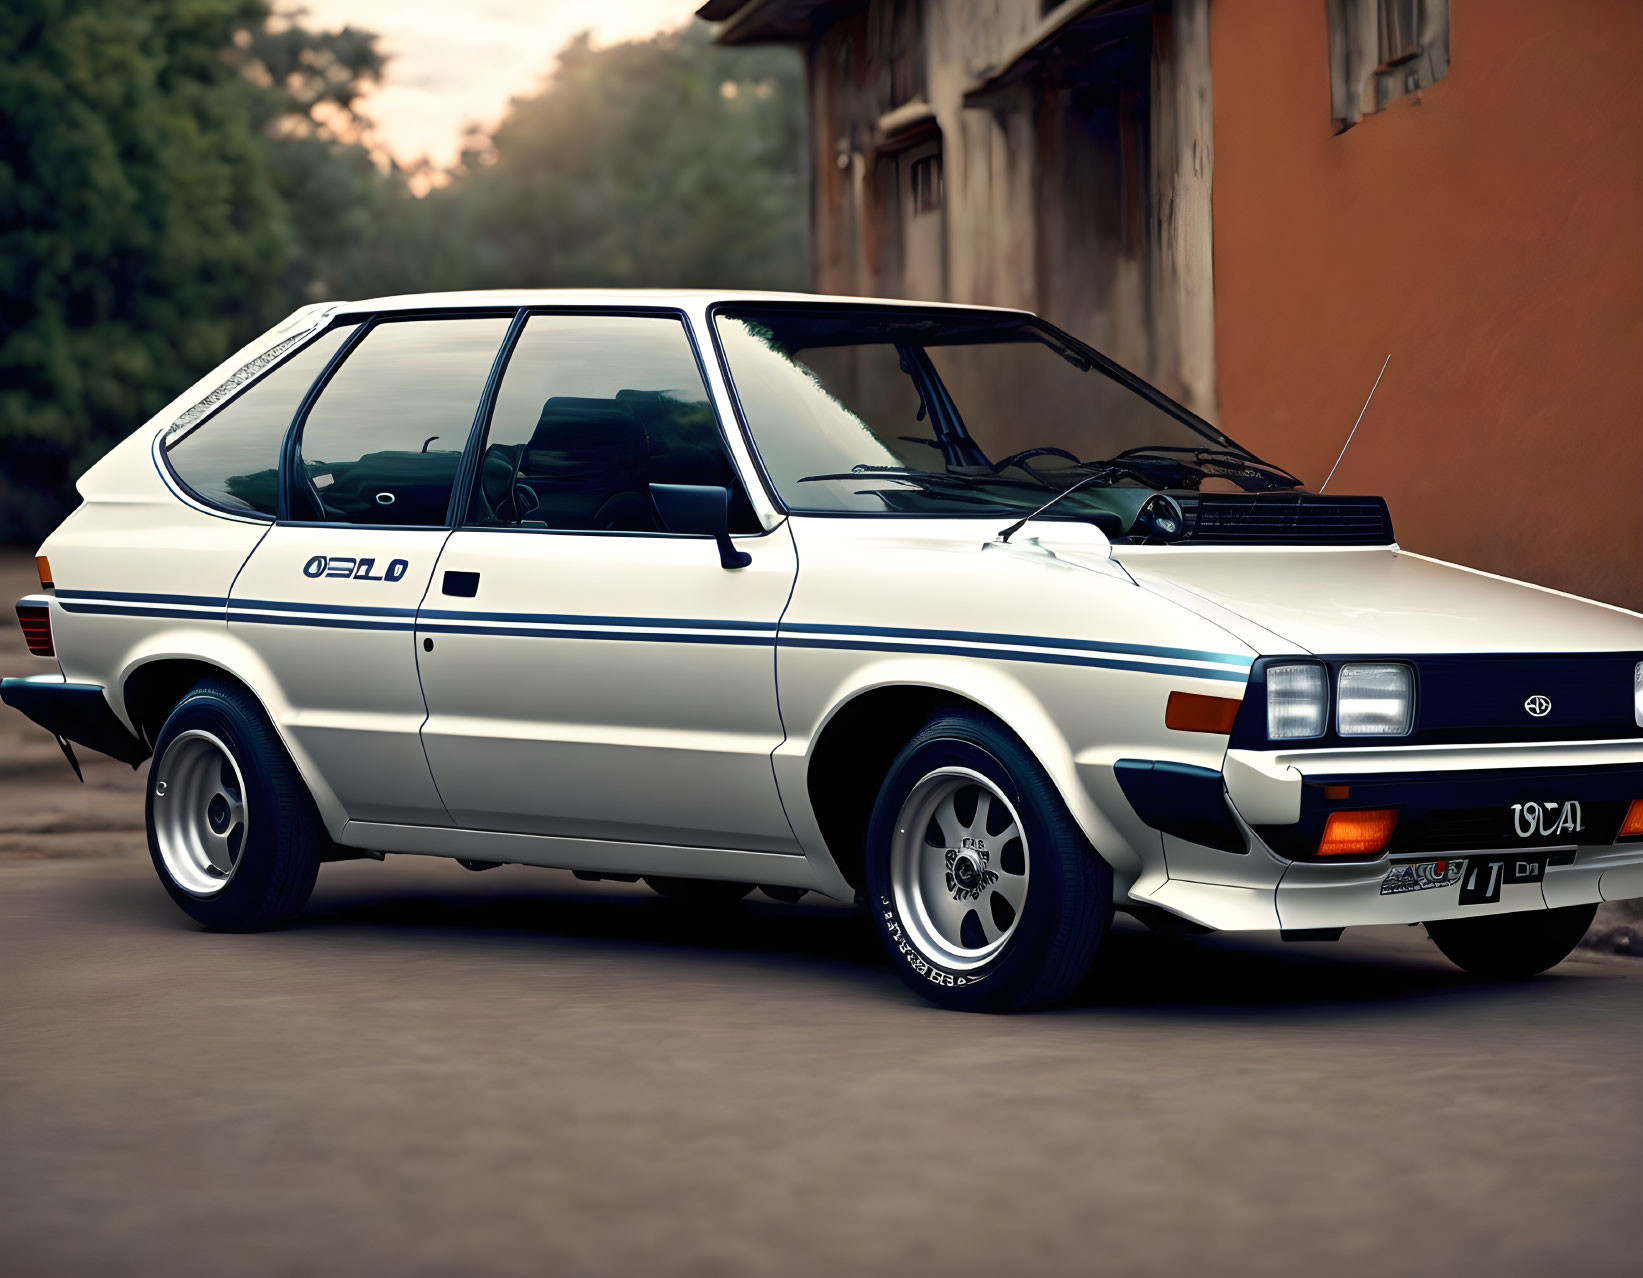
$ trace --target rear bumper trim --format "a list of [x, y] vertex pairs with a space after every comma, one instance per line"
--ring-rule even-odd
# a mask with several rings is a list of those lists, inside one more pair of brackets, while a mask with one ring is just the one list
[[0, 679], [0, 699], [58, 738], [110, 756], [136, 767], [151, 755], [148, 746], [131, 733], [114, 713], [101, 685], [69, 683], [59, 675]]

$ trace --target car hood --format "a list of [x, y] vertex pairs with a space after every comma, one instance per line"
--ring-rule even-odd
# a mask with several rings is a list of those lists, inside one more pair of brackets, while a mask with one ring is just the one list
[[1643, 650], [1643, 618], [1631, 612], [1390, 548], [1325, 549], [1113, 546], [1113, 556], [1139, 584], [1180, 603], [1237, 634], [1258, 651], [1280, 656], [1298, 651], [1322, 655], [1359, 655], [1482, 652], [1582, 652]]

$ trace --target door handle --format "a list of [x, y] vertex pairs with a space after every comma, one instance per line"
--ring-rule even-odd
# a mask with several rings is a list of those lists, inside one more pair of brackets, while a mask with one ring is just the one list
[[442, 593], [448, 596], [468, 598], [476, 597], [480, 578], [479, 572], [447, 571], [443, 574]]

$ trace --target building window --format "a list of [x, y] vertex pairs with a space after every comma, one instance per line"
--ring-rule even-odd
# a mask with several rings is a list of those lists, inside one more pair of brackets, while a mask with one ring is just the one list
[[909, 174], [912, 211], [915, 216], [939, 211], [943, 201], [943, 183], [942, 158], [939, 152], [919, 156], [911, 161]]
[[1376, 113], [1398, 98], [1421, 90], [1446, 75], [1449, 64], [1449, 0], [1327, 0], [1331, 65], [1332, 111], [1338, 133], [1350, 128], [1365, 115]]

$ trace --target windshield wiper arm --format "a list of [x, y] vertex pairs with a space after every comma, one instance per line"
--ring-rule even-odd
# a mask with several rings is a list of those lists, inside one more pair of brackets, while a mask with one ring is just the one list
[[1167, 454], [1186, 454], [1191, 460], [1191, 465], [1202, 473], [1209, 473], [1202, 461], [1233, 463], [1247, 475], [1272, 475], [1289, 482], [1292, 487], [1303, 487], [1304, 482], [1283, 468], [1242, 451], [1209, 447], [1149, 445], [1125, 450], [1116, 460], [1135, 458], [1174, 462], [1183, 465], [1189, 464]]
[[936, 472], [897, 467], [862, 465], [849, 472], [825, 473], [801, 477], [796, 482], [841, 481], [859, 481], [879, 478], [915, 484], [934, 481], [972, 486], [978, 482], [1024, 487], [1038, 487], [1021, 480], [1009, 479], [994, 475], [989, 468], [974, 474], [948, 471]]

